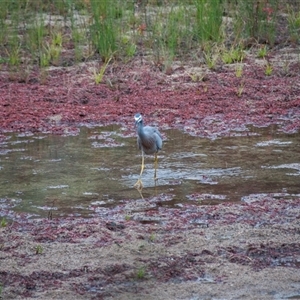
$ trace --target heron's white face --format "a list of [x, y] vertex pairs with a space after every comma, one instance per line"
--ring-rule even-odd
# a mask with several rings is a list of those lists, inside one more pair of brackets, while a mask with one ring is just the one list
[[138, 113], [138, 115], [137, 113], [134, 117], [135, 121], [135, 124], [137, 124], [142, 121], [142, 115]]

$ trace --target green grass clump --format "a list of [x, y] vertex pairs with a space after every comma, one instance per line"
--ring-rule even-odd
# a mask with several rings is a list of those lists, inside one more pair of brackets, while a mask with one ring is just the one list
[[37, 245], [35, 248], [35, 252], [37, 255], [41, 255], [43, 252], [43, 247], [41, 245]]
[[120, 45], [120, 50], [124, 57], [125, 57], [125, 61], [128, 61], [134, 57], [136, 53], [137, 49], [137, 45], [133, 42], [129, 36], [125, 35], [124, 34], [121, 38]]
[[141, 280], [142, 278], [143, 280], [146, 274], [146, 270], [145, 267], [141, 267], [137, 269], [136, 274], [136, 278]]
[[105, 72], [112, 58], [113, 57], [111, 57], [107, 59], [103, 64], [98, 72], [95, 69], [94, 72], [94, 80], [96, 84], [98, 84], [102, 82]]
[[131, 216], [129, 215], [125, 215], [125, 217], [124, 217], [126, 221], [130, 221], [131, 220]]
[[5, 218], [2, 218], [0, 223], [0, 227], [2, 227], [2, 228], [7, 226], [7, 222]]
[[257, 57], [260, 58], [265, 58], [267, 56], [267, 52], [268, 50], [266, 45], [262, 46], [261, 46], [258, 51], [257, 53]]
[[235, 74], [237, 78], [241, 78], [243, 74], [243, 65], [240, 64], [236, 66], [235, 70]]
[[245, 57], [245, 54], [243, 50], [239, 47], [232, 47], [228, 50], [225, 50], [222, 54], [222, 59], [223, 63], [227, 64], [231, 64], [237, 62], [242, 62]]
[[157, 238], [155, 234], [156, 233], [151, 233], [150, 238], [149, 236], [149, 241], [153, 243], [154, 241], [155, 243], [156, 238]]
[[266, 62], [265, 67], [265, 75], [267, 76], [271, 76], [273, 72], [273, 68], [271, 64], [268, 62]]
[[10, 66], [15, 67], [20, 65], [20, 47], [16, 45], [16, 46], [10, 48], [9, 51], [7, 49], [8, 61]]
[[214, 69], [215, 69], [218, 59], [218, 56], [210, 53], [203, 52], [204, 56], [205, 62], [208, 68], [213, 70]]

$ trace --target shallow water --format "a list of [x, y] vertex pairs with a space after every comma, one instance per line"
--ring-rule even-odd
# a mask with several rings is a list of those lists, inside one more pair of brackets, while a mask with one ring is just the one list
[[[5, 215], [5, 208], [12, 207], [16, 211], [20, 211], [39, 216], [46, 216], [50, 210], [58, 216], [69, 215], [89, 216], [95, 207], [115, 206], [123, 201], [140, 199], [141, 195], [133, 187], [140, 173], [141, 155], [136, 146], [136, 139], [132, 129], [130, 134], [123, 128], [116, 125], [106, 127], [96, 128], [81, 127], [79, 136], [32, 135], [10, 134], [8, 139], [0, 145], [0, 207]], [[154, 179], [153, 156], [146, 156], [143, 177], [144, 188], [142, 193], [144, 198], [150, 198], [158, 195], [167, 200], [164, 205], [177, 206], [187, 202], [207, 205], [223, 202], [249, 201], [272, 193], [273, 197], [292, 197], [300, 194], [299, 182], [300, 176], [300, 156], [299, 152], [300, 134], [278, 134], [275, 127], [265, 128], [250, 128], [246, 136], [236, 136], [243, 134], [236, 133], [234, 137], [211, 140], [191, 136], [176, 130], [169, 130], [162, 132], [165, 137], [163, 149], [159, 154], [158, 181], [155, 188]]]

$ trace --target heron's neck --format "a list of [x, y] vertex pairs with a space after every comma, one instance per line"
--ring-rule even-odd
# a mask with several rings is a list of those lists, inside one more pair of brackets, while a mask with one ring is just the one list
[[144, 130], [143, 121], [140, 121], [140, 123], [138, 125], [137, 131], [139, 135], [140, 136], [144, 136]]

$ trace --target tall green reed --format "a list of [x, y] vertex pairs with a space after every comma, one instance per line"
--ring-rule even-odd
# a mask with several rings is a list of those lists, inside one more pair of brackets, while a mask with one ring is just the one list
[[194, 0], [194, 4], [196, 8], [196, 15], [194, 27], [194, 35], [196, 40], [200, 42], [215, 41], [219, 41], [222, 37], [221, 31], [222, 19], [223, 8], [221, 0]]
[[257, 1], [259, 0], [249, 0], [245, 1], [238, 1], [236, 7], [234, 16], [235, 24], [235, 33], [238, 34], [238, 39], [252, 38], [258, 42], [269, 43], [267, 44], [274, 45], [276, 34], [276, 25], [279, 0]]
[[109, 59], [117, 49], [117, 39], [118, 27], [116, 23], [116, 19], [118, 18], [118, 10], [116, 6], [116, 2], [113, 2], [109, 0], [90, 0], [91, 10], [91, 14], [93, 18], [93, 23], [90, 27], [90, 33], [92, 42], [101, 56], [103, 60]]

